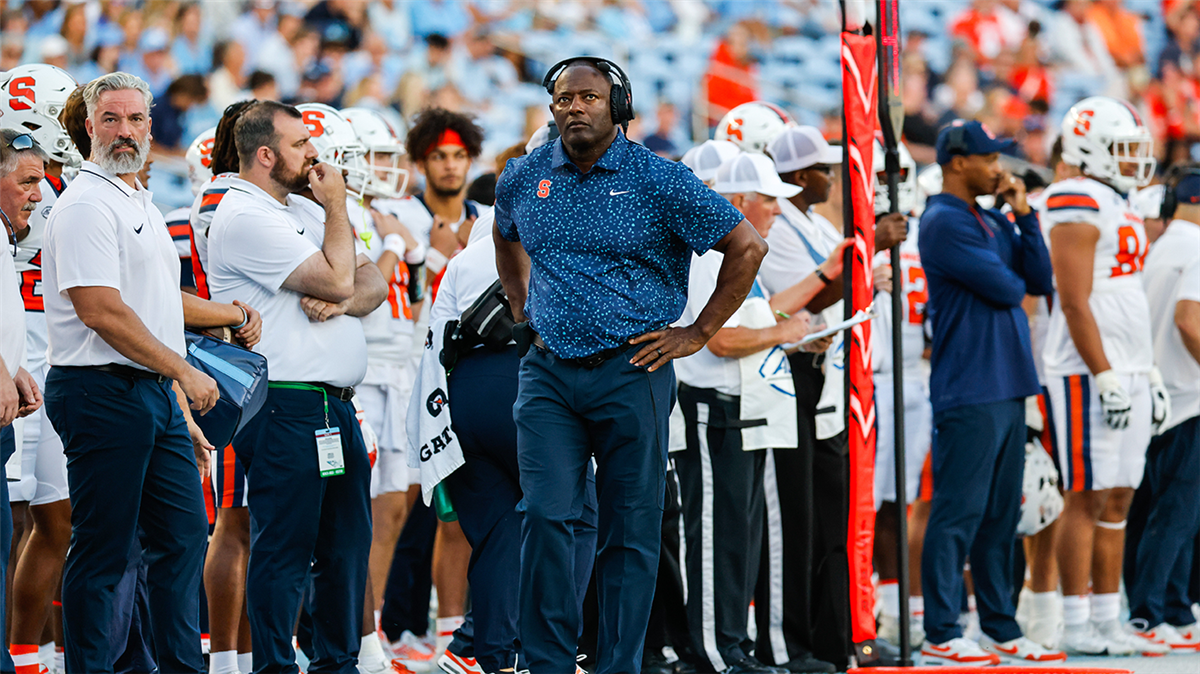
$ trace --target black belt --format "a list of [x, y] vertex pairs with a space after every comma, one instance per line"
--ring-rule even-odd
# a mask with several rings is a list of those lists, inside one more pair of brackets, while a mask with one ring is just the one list
[[329, 395], [343, 402], [350, 402], [356, 391], [353, 387], [338, 387], [322, 382], [302, 382], [305, 384], [323, 389]]
[[[574, 358], [566, 358], [554, 356], [563, 362], [587, 369], [595, 369], [609, 360], [631, 349], [635, 345], [627, 344], [621, 346], [608, 349], [584, 357]], [[535, 347], [543, 351], [555, 355], [547, 347], [539, 335], [535, 335], [532, 342]]]
[[63, 366], [63, 369], [72, 370], [92, 370], [132, 379], [140, 379], [151, 380], [161, 384], [169, 381], [169, 378], [157, 373], [125, 365], [115, 364], [110, 364], [90, 366]]

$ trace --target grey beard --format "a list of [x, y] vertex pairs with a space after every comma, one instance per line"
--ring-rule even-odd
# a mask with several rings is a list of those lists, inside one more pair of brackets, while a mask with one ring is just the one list
[[97, 156], [97, 164], [107, 171], [115, 175], [135, 173], [141, 170], [149, 154], [151, 142], [148, 134], [143, 142], [137, 144], [135, 155], [121, 155], [117, 156], [112, 153], [111, 146], [99, 146], [94, 149]]

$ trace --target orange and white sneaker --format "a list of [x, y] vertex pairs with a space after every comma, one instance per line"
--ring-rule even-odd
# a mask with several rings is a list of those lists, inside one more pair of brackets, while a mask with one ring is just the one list
[[1002, 661], [998, 655], [984, 651], [978, 643], [962, 637], [958, 637], [941, 644], [933, 644], [926, 640], [921, 649], [921, 653], [927, 664], [953, 664], [963, 666], [980, 667], [997, 665]]
[[1141, 637], [1170, 647], [1172, 653], [1200, 651], [1200, 629], [1196, 623], [1186, 626], [1178, 627], [1164, 623], [1149, 630], [1136, 633]]
[[457, 655], [446, 649], [444, 653], [437, 659], [437, 665], [439, 669], [447, 674], [484, 674], [483, 669], [477, 664], [476, 659]]
[[1068, 658], [1065, 652], [1046, 648], [1026, 637], [1022, 637], [1005, 642], [996, 642], [984, 633], [980, 643], [981, 650], [993, 653], [1002, 657], [1030, 662], [1053, 662], [1064, 661]]
[[394, 662], [399, 662], [408, 669], [415, 672], [424, 672], [432, 670], [435, 665], [435, 653], [424, 644], [422, 640], [406, 629], [399, 640], [389, 645], [394, 656]]

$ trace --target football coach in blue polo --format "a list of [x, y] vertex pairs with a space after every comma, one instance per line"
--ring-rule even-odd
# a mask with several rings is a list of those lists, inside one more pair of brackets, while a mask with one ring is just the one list
[[[584, 501], [586, 467], [593, 456], [597, 462], [598, 530], [596, 577], [600, 613], [597, 674], [639, 673], [657, 571], [668, 446], [668, 418], [677, 390], [671, 360], [697, 352], [745, 300], [768, 246], [740, 213], [684, 167], [626, 139], [621, 127], [633, 118], [630, 85], [619, 66], [600, 58], [576, 57], [552, 66], [543, 83], [552, 97], [550, 107], [561, 138], [511, 162], [497, 186], [494, 235], [498, 270], [518, 322], [518, 345], [533, 345], [522, 358], [515, 409], [523, 515], [519, 636], [531, 674], [568, 674], [574, 671], [581, 599], [572, 591], [575, 572], [572, 526]], [[692, 326], [671, 328], [685, 308], [690, 255], [712, 249], [725, 254], [713, 296]]]

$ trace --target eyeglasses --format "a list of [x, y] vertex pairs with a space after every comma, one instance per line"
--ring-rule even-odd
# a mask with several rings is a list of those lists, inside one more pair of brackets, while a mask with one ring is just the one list
[[34, 141], [31, 135], [27, 133], [23, 133], [6, 142], [6, 147], [19, 151], [23, 151], [28, 150], [34, 147]]

